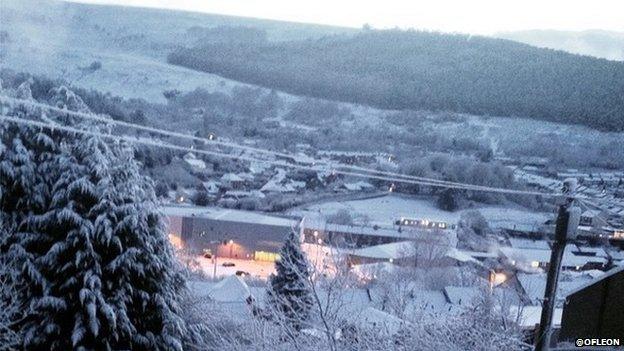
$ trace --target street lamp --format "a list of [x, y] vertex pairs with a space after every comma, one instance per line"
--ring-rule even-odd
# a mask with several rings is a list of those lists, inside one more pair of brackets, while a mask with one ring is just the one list
[[[233, 240], [227, 240], [223, 239], [225, 240], [214, 240], [210, 241], [210, 244], [216, 245], [213, 256], [212, 255], [214, 264], [213, 269], [213, 279], [216, 279], [217, 263], [217, 254], [218, 256], [219, 245], [224, 245], [224, 246], [228, 244], [232, 245], [234, 242]], [[230, 256], [232, 256], [232, 247], [230, 247]]]
[[499, 285], [503, 283], [507, 280], [507, 275], [503, 272], [497, 272], [493, 270], [490, 270], [489, 277], [490, 290], [491, 289], [495, 288], [494, 287]]

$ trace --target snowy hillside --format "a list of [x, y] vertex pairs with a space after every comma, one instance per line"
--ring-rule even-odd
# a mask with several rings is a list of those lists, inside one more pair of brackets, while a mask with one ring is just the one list
[[[187, 91], [200, 87], [216, 91], [228, 91], [239, 83], [213, 75], [182, 68], [165, 63], [166, 54], [175, 47], [194, 43], [199, 38], [192, 33], [195, 28], [210, 28], [227, 25], [240, 26], [254, 26], [266, 31], [268, 40], [287, 40], [294, 37], [315, 37], [336, 32], [343, 32], [347, 29], [315, 25], [309, 25], [182, 12], [112, 6], [102, 6], [50, 1], [33, 2], [29, 1], [7, 0], [0, 4], [1, 30], [4, 34], [0, 55], [2, 63], [1, 67], [63, 79], [79, 87], [90, 88], [129, 98], [139, 98], [164, 102], [163, 91], [175, 89]], [[97, 70], [89, 67], [95, 61], [101, 65]]]

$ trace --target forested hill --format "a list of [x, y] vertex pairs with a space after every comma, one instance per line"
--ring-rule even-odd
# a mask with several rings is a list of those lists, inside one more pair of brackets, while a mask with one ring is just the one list
[[604, 130], [624, 131], [624, 63], [610, 61], [534, 47], [506, 40], [472, 36], [443, 34], [427, 32], [390, 30], [382, 31], [373, 30], [350, 36], [339, 35], [313, 40], [273, 43], [262, 41], [251, 43], [218, 43], [179, 50], [169, 55], [168, 62], [242, 81], [279, 89], [291, 93], [370, 105], [381, 108], [446, 110], [482, 115], [519, 116], [560, 122], [582, 124]]

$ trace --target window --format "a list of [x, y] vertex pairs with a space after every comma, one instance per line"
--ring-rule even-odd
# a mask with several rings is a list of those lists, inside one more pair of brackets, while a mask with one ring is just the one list
[[254, 254], [254, 259], [258, 261], [262, 261], [273, 262], [279, 260], [280, 256], [278, 253], [261, 251], [255, 251]]

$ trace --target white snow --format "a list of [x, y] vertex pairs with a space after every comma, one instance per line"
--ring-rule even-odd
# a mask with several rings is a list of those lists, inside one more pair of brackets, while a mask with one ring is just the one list
[[392, 315], [372, 307], [367, 307], [358, 315], [352, 317], [352, 322], [362, 328], [373, 328], [381, 334], [395, 335], [404, 326], [409, 324], [408, 322]]
[[210, 219], [216, 219], [224, 221], [228, 221], [250, 223], [279, 226], [292, 227], [296, 225], [299, 221], [292, 219], [269, 215], [258, 212], [230, 209], [215, 207], [183, 206], [167, 205], [161, 208], [163, 215], [177, 217], [198, 217]]
[[401, 241], [403, 242], [397, 242], [372, 246], [364, 247], [365, 248], [351, 250], [349, 254], [354, 256], [388, 260], [391, 259], [399, 259], [413, 256], [415, 253], [415, 247], [413, 242]]
[[[541, 315], [541, 306], [510, 306], [509, 315], [511, 319], [517, 320], [520, 327], [528, 329], [532, 329], [540, 323]], [[563, 312], [563, 308], [555, 308], [553, 316], [553, 326], [560, 326]]]
[[232, 275], [225, 278], [218, 283], [214, 285], [208, 295], [212, 299], [219, 302], [244, 302], [252, 295], [249, 288], [242, 278], [236, 275]]
[[[344, 209], [352, 213], [355, 217], [360, 216], [368, 219], [370, 225], [387, 226], [393, 224], [399, 218], [427, 219], [433, 221], [441, 221], [450, 224], [456, 224], [463, 211], [451, 212], [438, 209], [431, 199], [423, 199], [392, 194], [384, 196], [361, 200], [343, 201], [332, 201], [310, 205], [301, 209], [292, 210], [289, 214], [304, 216], [312, 213], [329, 215]], [[535, 212], [519, 208], [509, 208], [497, 206], [474, 208], [483, 214], [493, 228], [508, 228], [508, 229], [529, 227], [529, 229], [536, 229], [547, 220], [552, 218], [555, 214]]]

